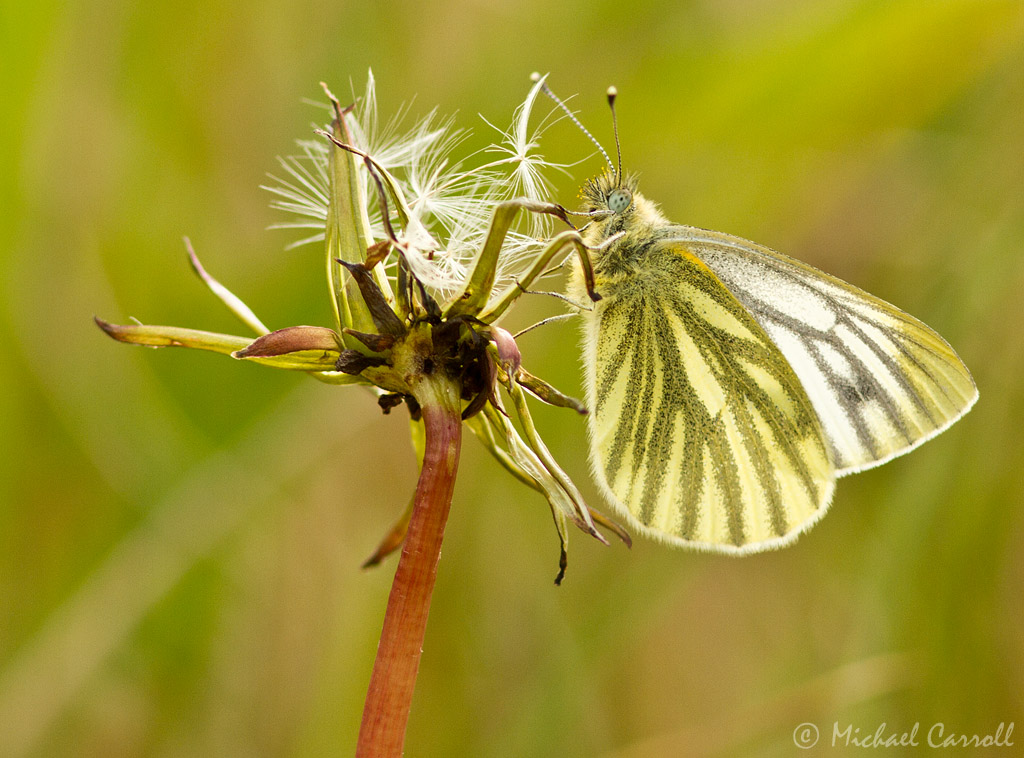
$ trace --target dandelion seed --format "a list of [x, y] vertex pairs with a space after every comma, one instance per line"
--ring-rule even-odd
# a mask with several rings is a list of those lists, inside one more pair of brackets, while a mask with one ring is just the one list
[[516, 110], [511, 128], [503, 130], [485, 119], [486, 123], [501, 135], [500, 141], [490, 147], [488, 151], [508, 155], [502, 162], [508, 162], [512, 167], [512, 183], [507, 192], [508, 197], [520, 195], [534, 199], [541, 199], [550, 195], [551, 185], [542, 172], [549, 169], [565, 170], [567, 164], [556, 164], [545, 160], [543, 156], [536, 152], [543, 132], [562, 117], [557, 118], [549, 123], [547, 119], [539, 124], [533, 132], [528, 131], [534, 105], [543, 85], [543, 78], [531, 89], [526, 99]]

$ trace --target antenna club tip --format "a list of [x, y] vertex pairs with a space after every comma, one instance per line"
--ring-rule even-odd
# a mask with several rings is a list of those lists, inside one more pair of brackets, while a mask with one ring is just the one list
[[536, 71], [535, 71], [530, 74], [530, 80], [535, 83], [540, 81], [541, 77], [540, 73]]
[[606, 92], [607, 97], [611, 100], [613, 100], [617, 97], [618, 93], [616, 86], [609, 86]]

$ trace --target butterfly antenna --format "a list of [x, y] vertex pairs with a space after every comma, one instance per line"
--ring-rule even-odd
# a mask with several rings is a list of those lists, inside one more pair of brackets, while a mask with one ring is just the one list
[[569, 109], [565, 104], [548, 86], [546, 82], [542, 82], [542, 76], [536, 72], [531, 75], [531, 80], [535, 82], [541, 82], [541, 90], [556, 103], [565, 113], [569, 118], [590, 140], [597, 148], [604, 158], [612, 171], [617, 171], [608, 154], [602, 146], [596, 139], [583, 125]]
[[614, 86], [610, 86], [607, 91], [607, 98], [609, 106], [611, 110], [613, 125], [613, 131], [615, 140], [617, 159], [615, 174], [615, 187], [620, 186], [622, 161], [621, 156], [621, 148], [617, 123], [617, 117], [615, 107], [615, 100], [617, 96], [617, 90]]

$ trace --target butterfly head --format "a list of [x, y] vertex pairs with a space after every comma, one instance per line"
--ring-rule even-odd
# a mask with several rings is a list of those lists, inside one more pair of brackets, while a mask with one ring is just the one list
[[611, 216], [624, 218], [633, 209], [636, 184], [635, 177], [624, 177], [622, 171], [621, 147], [618, 133], [616, 113], [614, 105], [617, 94], [615, 87], [608, 87], [607, 100], [612, 115], [615, 140], [617, 162], [613, 164], [607, 154], [597, 141], [587, 132], [604, 156], [608, 164], [608, 170], [585, 184], [581, 191], [581, 197], [587, 205], [586, 212], [596, 218]]
[[535, 73], [533, 79], [579, 129], [596, 147], [607, 163], [607, 169], [597, 176], [587, 181], [580, 190], [580, 198], [583, 202], [583, 209], [574, 215], [588, 216], [590, 220], [585, 226], [584, 235], [589, 244], [597, 244], [614, 235], [621, 235], [625, 232], [643, 233], [651, 226], [667, 223], [655, 205], [636, 192], [637, 181], [635, 176], [623, 174], [621, 152], [615, 107], [617, 92], [615, 86], [607, 89], [607, 100], [611, 113], [617, 160], [613, 163], [606, 150], [569, 109], [564, 102], [554, 94], [540, 75]]
[[611, 236], [626, 232], [632, 245], [634, 235], [648, 234], [651, 228], [667, 223], [656, 206], [637, 191], [637, 178], [631, 175], [617, 177], [612, 171], [606, 171], [584, 183], [579, 193], [583, 204], [580, 214], [590, 218], [583, 235], [589, 244], [598, 244]]
[[625, 216], [634, 210], [637, 184], [635, 177], [630, 176], [623, 178], [618, 177], [609, 171], [605, 171], [585, 183], [579, 193], [584, 205], [583, 212], [598, 220], [612, 216]]

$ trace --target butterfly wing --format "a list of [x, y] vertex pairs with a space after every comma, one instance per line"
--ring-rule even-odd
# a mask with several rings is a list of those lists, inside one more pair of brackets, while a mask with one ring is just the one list
[[647, 249], [637, 270], [604, 276], [597, 286], [604, 297], [584, 319], [592, 464], [599, 484], [635, 529], [671, 542], [724, 552], [751, 552], [785, 544], [822, 515], [831, 499], [835, 471], [818, 417], [792, 368], [758, 323], [705, 264], [679, 243], [662, 243]]
[[971, 407], [979, 395], [970, 374], [951, 347], [929, 327], [890, 304], [840, 280], [762, 246], [724, 234], [687, 227], [676, 227], [672, 235], [702, 260], [766, 331], [794, 370], [820, 418], [839, 476], [870, 468], [908, 451], [946, 429]]

